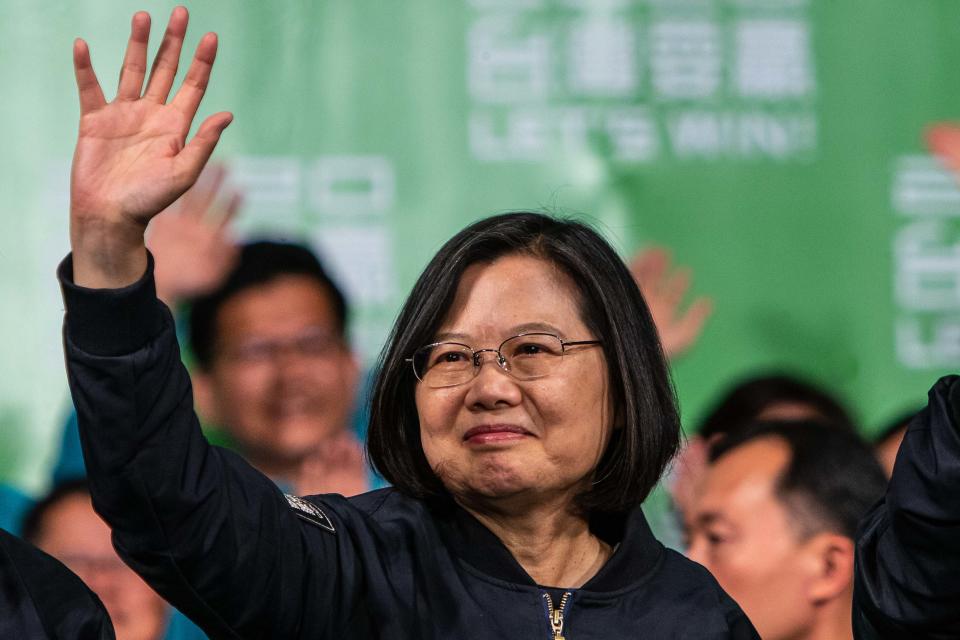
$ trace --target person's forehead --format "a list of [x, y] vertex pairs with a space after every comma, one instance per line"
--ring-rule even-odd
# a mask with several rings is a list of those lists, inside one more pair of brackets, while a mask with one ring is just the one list
[[95, 512], [89, 496], [85, 494], [78, 493], [66, 496], [49, 507], [43, 517], [41, 528], [41, 540], [62, 548], [68, 547], [72, 549], [97, 551], [113, 548], [110, 539], [110, 529]]
[[304, 325], [320, 326], [333, 332], [337, 331], [337, 319], [331, 294], [326, 286], [311, 276], [299, 274], [277, 276], [263, 283], [247, 287], [231, 296], [222, 303], [217, 311], [216, 324], [217, 332], [221, 338], [233, 333], [274, 329], [279, 330], [285, 327], [293, 328]]
[[789, 446], [779, 438], [770, 437], [754, 440], [729, 451], [709, 466], [700, 489], [699, 511], [719, 511], [740, 515], [757, 514], [759, 509], [779, 507], [775, 490], [777, 481], [790, 459]]
[[438, 333], [456, 333], [468, 337], [479, 337], [483, 334], [499, 334], [537, 324], [556, 327], [557, 331], [565, 333], [580, 331], [586, 329], [580, 317], [579, 293], [573, 280], [552, 262], [529, 255], [506, 255], [490, 263], [480, 263], [470, 266], [462, 276], [453, 302], [447, 313]]

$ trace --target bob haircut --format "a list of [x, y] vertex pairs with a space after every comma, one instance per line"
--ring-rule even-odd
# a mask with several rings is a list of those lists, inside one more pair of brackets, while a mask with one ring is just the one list
[[374, 385], [367, 449], [370, 460], [381, 475], [402, 493], [424, 500], [447, 500], [451, 497], [429, 465], [422, 448], [419, 419], [415, 403], [416, 377], [407, 359], [419, 348], [433, 341], [452, 304], [464, 271], [474, 264], [488, 264], [505, 255], [529, 255], [555, 264], [574, 281], [579, 296], [579, 314], [595, 338], [601, 340], [608, 372], [613, 413], [614, 434], [595, 471], [591, 488], [578, 497], [578, 506], [587, 513], [621, 513], [643, 502], [679, 446], [680, 427], [675, 397], [656, 329], [641, 293], [622, 259], [598, 233], [583, 223], [527, 212], [514, 212], [494, 216], [472, 224], [447, 241], [422, 272], [399, 315], [381, 356]]

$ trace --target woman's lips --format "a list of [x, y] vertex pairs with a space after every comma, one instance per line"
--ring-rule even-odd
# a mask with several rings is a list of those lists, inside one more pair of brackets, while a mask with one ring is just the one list
[[507, 424], [492, 424], [490, 425], [483, 425], [469, 429], [463, 436], [463, 441], [469, 444], [477, 445], [484, 444], [490, 444], [521, 439], [533, 434], [517, 425]]

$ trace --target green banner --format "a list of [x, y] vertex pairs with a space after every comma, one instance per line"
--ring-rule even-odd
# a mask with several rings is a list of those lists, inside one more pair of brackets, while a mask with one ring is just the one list
[[[947, 0], [832, 2], [825, 0], [371, 0], [256, 2], [206, 0], [193, 6], [188, 47], [211, 29], [220, 34], [220, 53], [200, 116], [227, 108], [237, 116], [215, 156], [231, 169], [231, 182], [247, 194], [238, 233], [305, 238], [317, 244], [355, 303], [352, 337], [368, 362], [376, 355], [400, 303], [427, 259], [452, 233], [476, 218], [508, 209], [541, 209], [588, 217], [627, 255], [645, 244], [663, 244], [695, 271], [695, 293], [712, 295], [716, 309], [697, 347], [674, 365], [686, 424], [693, 425], [724, 384], [759, 369], [785, 368], [821, 381], [853, 405], [867, 429], [909, 405], [919, 404], [933, 379], [960, 366], [960, 195], [955, 180], [924, 151], [921, 133], [932, 122], [960, 117], [960, 6]], [[109, 94], [118, 74], [131, 13], [144, 7], [154, 15], [154, 49], [172, 2], [5, 0], [0, 6], [0, 125], [5, 143], [0, 160], [0, 279], [3, 295], [0, 349], [0, 475], [32, 491], [43, 486], [67, 400], [60, 350], [61, 303], [52, 272], [66, 251], [69, 168], [78, 112], [71, 68], [71, 41], [78, 35], [88, 40], [99, 77]]]

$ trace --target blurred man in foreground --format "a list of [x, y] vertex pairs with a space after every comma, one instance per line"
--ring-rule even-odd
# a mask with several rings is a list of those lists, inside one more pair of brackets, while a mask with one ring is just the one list
[[109, 617], [102, 603], [82, 581], [59, 561], [5, 530], [0, 529], [0, 638], [26, 638], [33, 640], [113, 640], [115, 636]]
[[884, 491], [885, 475], [869, 448], [852, 432], [813, 422], [792, 423], [758, 423], [720, 442], [711, 452], [711, 462], [686, 521], [690, 557], [708, 568], [747, 614], [764, 640], [834, 640], [852, 637], [851, 611], [853, 591], [854, 540], [858, 523]]
[[23, 529], [25, 539], [60, 561], [77, 574], [102, 601], [112, 621], [118, 640], [157, 640], [163, 636], [168, 617], [169, 607], [146, 583], [121, 561], [112, 546], [110, 529], [94, 511], [88, 490], [82, 480], [60, 486], [39, 502], [26, 516]]

